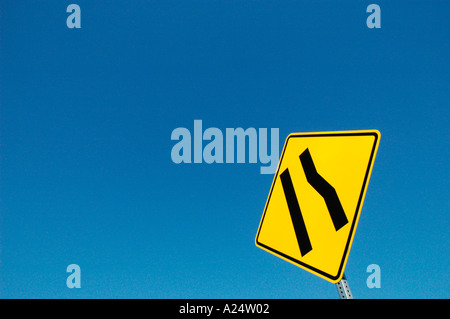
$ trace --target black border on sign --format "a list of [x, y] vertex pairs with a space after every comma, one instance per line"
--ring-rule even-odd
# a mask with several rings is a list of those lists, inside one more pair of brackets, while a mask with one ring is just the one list
[[274, 186], [279, 174], [280, 165], [278, 166], [265, 207], [264, 211], [258, 230], [256, 238], [256, 245], [264, 248], [294, 263], [311, 270], [333, 281], [338, 280], [343, 274], [343, 270], [344, 262], [349, 252], [351, 239], [355, 230], [357, 220], [361, 210], [363, 195], [368, 183], [368, 179], [372, 164], [374, 159], [379, 137], [379, 132], [372, 130], [373, 131], [353, 132], [346, 132], [334, 133], [330, 132], [318, 133], [295, 133], [291, 134], [287, 137], [279, 163], [281, 163], [290, 138], [307, 137], [325, 137], [348, 136], [374, 136], [374, 141], [371, 153], [357, 205], [355, 214], [353, 218], [350, 231], [338, 272], [336, 276], [331, 275], [321, 270], [304, 263], [294, 258], [276, 250], [258, 241], [261, 228], [262, 227], [268, 204], [270, 200]]

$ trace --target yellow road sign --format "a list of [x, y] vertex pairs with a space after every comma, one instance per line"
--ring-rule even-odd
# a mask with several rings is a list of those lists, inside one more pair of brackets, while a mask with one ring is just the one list
[[339, 282], [343, 274], [357, 225], [380, 139], [380, 133], [375, 130], [359, 131], [326, 132], [316, 133], [293, 133], [287, 137], [255, 240], [257, 246], [275, 255], [323, 278], [333, 283]]

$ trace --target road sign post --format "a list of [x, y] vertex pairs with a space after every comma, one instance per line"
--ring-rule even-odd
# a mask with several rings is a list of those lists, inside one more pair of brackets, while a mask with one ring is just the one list
[[353, 295], [352, 294], [347, 280], [345, 274], [344, 274], [342, 278], [339, 282], [335, 284], [338, 291], [338, 292], [340, 299], [353, 299]]

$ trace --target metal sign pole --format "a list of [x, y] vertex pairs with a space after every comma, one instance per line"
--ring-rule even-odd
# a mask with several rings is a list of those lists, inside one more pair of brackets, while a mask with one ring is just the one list
[[353, 295], [352, 294], [346, 278], [345, 273], [344, 273], [342, 278], [337, 284], [336, 282], [336, 287], [338, 291], [339, 295], [341, 299], [353, 299]]

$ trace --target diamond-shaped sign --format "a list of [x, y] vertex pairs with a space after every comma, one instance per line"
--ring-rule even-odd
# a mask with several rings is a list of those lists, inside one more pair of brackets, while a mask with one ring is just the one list
[[374, 129], [366, 131], [356, 131], [290, 134], [287, 138], [265, 207], [255, 241], [257, 246], [325, 279], [334, 283], [339, 282], [342, 277], [359, 218], [369, 180], [379, 143], [380, 133]]

